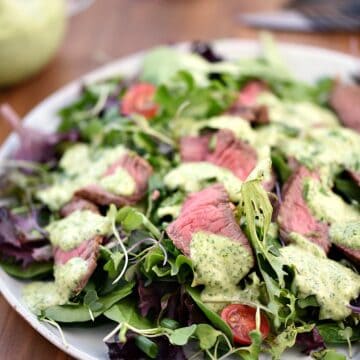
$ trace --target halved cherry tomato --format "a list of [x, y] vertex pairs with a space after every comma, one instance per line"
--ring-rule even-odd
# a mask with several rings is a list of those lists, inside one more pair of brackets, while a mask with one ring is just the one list
[[148, 83], [139, 83], [130, 87], [125, 94], [122, 100], [121, 107], [121, 112], [126, 115], [136, 113], [140, 114], [149, 119], [155, 116], [158, 110], [158, 107], [155, 103], [153, 99], [157, 88], [153, 85]]
[[[238, 304], [232, 304], [225, 307], [222, 311], [221, 316], [224, 321], [228, 324], [232, 331], [234, 337], [234, 341], [239, 344], [246, 345], [250, 345], [252, 341], [249, 336], [249, 332], [256, 329], [256, 309], [252, 307], [246, 305]], [[264, 314], [260, 314], [261, 323], [260, 324], [260, 331], [262, 335], [263, 339], [267, 337], [270, 330], [268, 321]]]

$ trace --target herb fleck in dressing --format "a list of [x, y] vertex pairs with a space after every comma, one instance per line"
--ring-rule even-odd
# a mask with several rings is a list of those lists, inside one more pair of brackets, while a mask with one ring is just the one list
[[81, 211], [75, 211], [65, 218], [51, 223], [46, 229], [49, 233], [49, 238], [52, 245], [66, 251], [70, 251], [85, 241], [97, 235], [105, 235], [111, 232], [111, 222], [108, 218], [87, 210], [83, 210]]
[[88, 267], [86, 261], [79, 257], [74, 257], [65, 264], [54, 266], [54, 274], [55, 282], [34, 282], [24, 287], [23, 292], [23, 299], [31, 311], [40, 316], [41, 311], [51, 306], [62, 305], [67, 302], [87, 272]]
[[314, 254], [297, 245], [290, 245], [280, 249], [284, 264], [295, 267], [295, 283], [297, 287], [299, 297], [304, 298], [314, 294], [320, 307], [320, 311], [319, 315], [320, 319], [325, 319], [342, 320], [351, 314], [351, 310], [347, 307], [352, 299], [357, 298], [360, 292], [360, 276], [348, 268], [335, 261]]
[[215, 311], [219, 311], [232, 299], [239, 299], [242, 295], [242, 291], [237, 285], [242, 278], [247, 274], [254, 264], [254, 260], [251, 253], [240, 243], [223, 236], [202, 232], [197, 232], [193, 234], [190, 246], [190, 255], [194, 265], [195, 275], [193, 286], [200, 285], [204, 285], [205, 287], [201, 294], [202, 301], [206, 303], [208, 307]]
[[330, 228], [329, 234], [330, 236], [331, 242], [337, 245], [341, 245], [354, 250], [360, 250], [360, 220], [358, 221], [347, 222], [337, 223], [333, 224]]
[[76, 144], [67, 150], [60, 161], [60, 167], [63, 172], [57, 176], [53, 185], [37, 193], [37, 197], [44, 203], [48, 205], [52, 210], [57, 210], [71, 199], [75, 191], [81, 188], [94, 183], [104, 186], [105, 189], [111, 191], [113, 190], [115, 194], [127, 196], [133, 194], [135, 190], [135, 181], [125, 169], [120, 170], [111, 175], [104, 177], [104, 174], [108, 168], [122, 157], [128, 150], [121, 145], [113, 148], [102, 148], [94, 149], [85, 144]]

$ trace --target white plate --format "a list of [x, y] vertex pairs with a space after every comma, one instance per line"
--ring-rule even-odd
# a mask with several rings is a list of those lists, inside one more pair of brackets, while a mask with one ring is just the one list
[[[9, 276], [0, 268], [0, 290], [11, 306], [37, 331], [60, 349], [77, 358], [85, 360], [107, 359], [107, 350], [102, 341], [103, 336], [113, 328], [114, 324], [104, 325], [91, 328], [77, 327], [63, 327], [68, 346], [64, 345], [56, 329], [38, 321], [36, 317], [28, 311], [21, 298], [21, 290], [24, 283]], [[74, 81], [46, 99], [33, 109], [24, 119], [26, 125], [48, 131], [54, 131], [59, 120], [56, 114], [59, 109], [73, 101], [80, 93], [81, 85], [85, 82], [90, 82], [118, 74], [129, 76], [134, 75], [141, 65], [141, 60], [144, 53], [142, 52], [114, 62], [99, 69], [78, 80]], [[344, 79], [348, 79], [349, 75], [359, 70], [359, 61], [352, 57], [336, 52], [314, 47], [289, 44], [280, 44], [280, 49], [283, 57], [292, 72], [300, 79], [311, 82], [324, 75], [340, 76]], [[233, 39], [227, 39], [214, 42], [216, 51], [230, 59], [253, 57], [259, 54], [260, 50], [259, 44], [254, 41], [245, 41]], [[16, 135], [12, 134], [3, 145], [0, 150], [0, 159], [6, 157], [18, 144]], [[287, 360], [306, 359], [306, 356], [302, 356], [299, 352], [292, 351], [285, 354]], [[360, 346], [354, 349], [353, 359], [360, 359]], [[177, 46], [183, 50], [188, 48], [188, 44], [184, 43]]]

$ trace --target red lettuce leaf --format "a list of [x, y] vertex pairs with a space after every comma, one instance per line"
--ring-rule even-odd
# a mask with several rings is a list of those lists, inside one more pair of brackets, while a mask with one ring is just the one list
[[46, 237], [45, 233], [37, 223], [37, 213], [35, 212], [24, 215], [14, 215], [6, 208], [2, 207], [0, 210], [0, 256], [4, 259], [13, 261], [25, 267], [34, 262], [46, 261], [50, 260], [52, 256], [52, 252]]
[[303, 352], [304, 353], [308, 355], [313, 351], [316, 350], [321, 350], [326, 348], [324, 341], [317, 328], [315, 327], [311, 332], [303, 333], [299, 333], [296, 338], [296, 343], [299, 345], [304, 347]]
[[63, 141], [76, 141], [79, 139], [79, 135], [77, 131], [71, 131], [67, 133], [57, 133], [47, 134], [35, 129], [24, 127], [21, 123], [20, 118], [12, 108], [9, 105], [5, 104], [0, 106], [0, 114], [11, 126], [18, 135], [20, 139], [20, 145], [13, 155], [13, 159], [43, 163], [48, 162], [56, 159], [56, 146]]

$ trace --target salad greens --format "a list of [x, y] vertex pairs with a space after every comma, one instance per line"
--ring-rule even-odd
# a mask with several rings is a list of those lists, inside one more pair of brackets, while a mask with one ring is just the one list
[[[25, 287], [26, 298], [31, 298], [39, 319], [57, 327], [70, 323], [93, 327], [105, 321], [113, 324], [113, 330], [102, 339], [107, 344], [110, 359], [130, 359], [205, 358], [220, 360], [231, 357], [246, 360], [255, 360], [264, 352], [273, 359], [281, 359], [286, 350], [298, 345], [315, 359], [338, 360], [346, 358], [333, 348], [338, 344], [346, 344], [352, 352], [352, 344], [360, 341], [360, 271], [356, 244], [360, 219], [360, 188], [356, 178], [360, 172], [360, 134], [342, 127], [329, 106], [329, 97], [334, 84], [334, 79], [324, 78], [311, 85], [299, 81], [289, 72], [273, 40], [267, 34], [262, 38], [263, 54], [255, 59], [225, 60], [208, 48], [202, 53], [180, 51], [171, 47], [160, 47], [145, 54], [142, 67], [136, 79], [117, 77], [82, 86], [80, 97], [59, 111], [60, 123], [55, 135], [18, 131], [21, 144], [15, 155], [2, 162], [0, 224], [0, 264], [7, 273], [21, 279], [41, 280]], [[321, 235], [299, 231], [308, 226], [326, 227], [326, 248], [315, 240]], [[217, 297], [206, 297], [206, 287], [195, 282], [207, 272], [213, 275], [211, 289]], [[208, 269], [220, 263], [246, 266], [244, 274], [234, 274], [235, 265], [222, 268], [223, 277]], [[195, 256], [192, 246], [200, 234], [210, 244]], [[225, 316], [234, 304], [244, 306], [249, 313]], [[65, 264], [77, 258], [82, 268], [66, 273]], [[248, 251], [245, 257], [237, 256], [227, 244], [242, 243], [239, 251]], [[0, 113], [14, 124], [16, 115], [3, 106]], [[230, 301], [224, 289], [232, 286], [240, 301]], [[291, 216], [287, 221], [280, 211], [294, 197], [294, 205], [287, 208]], [[347, 228], [346, 215], [335, 212], [346, 208], [351, 210], [351, 228]], [[301, 167], [307, 175], [293, 191]], [[224, 204], [214, 199], [220, 188], [226, 195]], [[325, 277], [339, 281], [324, 291]], [[330, 244], [331, 230], [346, 229], [336, 233], [336, 243]], [[343, 288], [338, 274], [351, 281]], [[304, 270], [308, 263], [315, 273], [308, 276]], [[211, 246], [211, 241], [224, 239], [222, 246]], [[215, 191], [207, 200], [203, 190]], [[337, 209], [331, 207], [331, 199], [336, 199]], [[210, 262], [220, 257], [227, 258], [222, 262]], [[64, 290], [60, 301], [54, 296]], [[192, 219], [182, 223], [185, 214]], [[337, 296], [329, 294], [333, 287]], [[309, 183], [314, 184], [310, 195]]]

